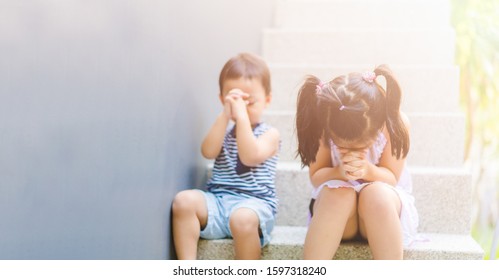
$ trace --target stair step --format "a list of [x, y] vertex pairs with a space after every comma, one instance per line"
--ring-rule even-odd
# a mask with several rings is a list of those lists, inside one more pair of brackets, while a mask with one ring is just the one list
[[[403, 90], [402, 109], [405, 113], [412, 112], [459, 112], [459, 68], [456, 66], [427, 66], [421, 65], [417, 66], [391, 65], [390, 66], [396, 75]], [[298, 91], [306, 75], [315, 75], [324, 81], [328, 81], [338, 76], [353, 72], [361, 72], [374, 69], [376, 65], [318, 65], [296, 66], [289, 64], [269, 64], [272, 75], [273, 100], [269, 108], [272, 110], [296, 110], [296, 102]]]
[[371, 29], [308, 30], [296, 29], [265, 29], [263, 35], [263, 55], [269, 63], [318, 64], [369, 64], [373, 65], [382, 64], [405, 64], [452, 65], [454, 61], [454, 32], [450, 27], [441, 29], [389, 29], [385, 30]]
[[[404, 249], [404, 259], [421, 260], [455, 260], [459, 259], [466, 260], [478, 260], [483, 259], [483, 251], [479, 245], [468, 235], [435, 234], [425, 233], [429, 241], [421, 242], [417, 242], [411, 246]], [[262, 259], [275, 260], [289, 260], [302, 259], [303, 255], [303, 246], [307, 230], [307, 227], [296, 227], [276, 226], [272, 234], [273, 238], [269, 245], [263, 248], [262, 253]], [[211, 259], [234, 259], [232, 239], [223, 239], [219, 240], [200, 240], [198, 244], [198, 259], [210, 260]], [[372, 259], [371, 252], [366, 242], [359, 241], [355, 242], [343, 242], [340, 246], [335, 256], [335, 259], [353, 260], [356, 259]]]
[[[450, 22], [450, 8], [449, 1], [445, 0], [420, 0], [416, 1], [410, 0], [379, 0], [375, 1], [367, 0], [337, 0], [333, 1], [317, 0], [281, 0], [277, 2], [275, 22], [275, 27], [296, 28], [320, 28], [325, 27], [378, 28], [390, 28], [395, 26], [403, 28], [430, 28], [448, 26]], [[422, 15], [424, 15], [424, 20], [421, 19]]]
[[[423, 165], [431, 167], [437, 167], [441, 166], [450, 167], [456, 167], [461, 166], [464, 158], [464, 134], [465, 120], [463, 115], [458, 113], [412, 113], [408, 115], [411, 125], [411, 145], [408, 157], [408, 163], [411, 165]], [[282, 145], [280, 155], [280, 161], [300, 161], [295, 157], [297, 146], [297, 141], [295, 131], [295, 111], [267, 111], [264, 116], [265, 121], [278, 129], [281, 135]]]

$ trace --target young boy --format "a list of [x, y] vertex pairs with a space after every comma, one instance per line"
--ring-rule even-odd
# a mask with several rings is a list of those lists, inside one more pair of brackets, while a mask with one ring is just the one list
[[[279, 131], [260, 121], [263, 111], [271, 102], [270, 72], [265, 62], [254, 54], [242, 53], [230, 59], [222, 69], [219, 80], [220, 92], [219, 98], [224, 109], [218, 116], [203, 142], [201, 148], [203, 156], [208, 159], [216, 159], [211, 177], [207, 184], [207, 191], [195, 190], [186, 190], [177, 194], [173, 202], [173, 236], [178, 259], [195, 259], [197, 255], [197, 245], [199, 238], [212, 239], [233, 238], [236, 259], [260, 259], [261, 247], [268, 244], [274, 224], [277, 203], [274, 182], [280, 140]], [[231, 119], [235, 124], [227, 129]]]

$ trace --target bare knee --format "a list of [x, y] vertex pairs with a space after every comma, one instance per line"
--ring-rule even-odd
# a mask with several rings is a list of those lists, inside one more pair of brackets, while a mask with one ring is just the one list
[[321, 208], [329, 208], [329, 211], [338, 207], [343, 209], [352, 208], [351, 206], [356, 204], [357, 196], [355, 190], [351, 188], [345, 188], [341, 187], [341, 188], [323, 188], [317, 201], [317, 205], [320, 205]]
[[385, 217], [388, 215], [398, 214], [400, 206], [400, 204], [398, 196], [393, 189], [390, 189], [391, 187], [378, 183], [373, 183], [362, 190], [359, 195], [359, 199], [358, 212], [360, 217], [363, 218], [374, 216], [377, 217]]
[[197, 207], [202, 203], [203, 197], [201, 193], [197, 191], [193, 190], [185, 190], [178, 193], [175, 197], [172, 204], [172, 210], [174, 215], [181, 215], [187, 213], [194, 213]]
[[233, 235], [246, 235], [251, 234], [258, 233], [259, 225], [259, 219], [255, 211], [248, 208], [239, 208], [232, 213], [230, 217], [229, 222], [230, 228]]

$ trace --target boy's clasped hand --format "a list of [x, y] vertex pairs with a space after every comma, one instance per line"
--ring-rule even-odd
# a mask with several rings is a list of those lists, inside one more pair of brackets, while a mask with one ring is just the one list
[[228, 93], [224, 99], [224, 111], [226, 116], [231, 120], [236, 121], [240, 117], [245, 115], [247, 116], [246, 106], [250, 103], [248, 99], [249, 99], [250, 95], [246, 93], [239, 89], [233, 89]]

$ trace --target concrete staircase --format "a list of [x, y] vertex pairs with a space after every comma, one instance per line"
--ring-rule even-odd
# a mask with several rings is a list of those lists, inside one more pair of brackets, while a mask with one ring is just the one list
[[[275, 28], [264, 30], [263, 39], [263, 55], [271, 68], [274, 98], [265, 120], [280, 130], [283, 144], [276, 181], [277, 193], [280, 200], [279, 212], [272, 242], [262, 250], [262, 259], [301, 259], [306, 230], [307, 210], [311, 190], [308, 178], [308, 170], [300, 168], [299, 160], [295, 159], [296, 143], [294, 132], [294, 120], [297, 90], [305, 74], [313, 74], [325, 80], [353, 71], [371, 70], [378, 64], [389, 64], [397, 75], [404, 93], [402, 107], [411, 120], [411, 150], [407, 160], [413, 176], [415, 198], [420, 217], [419, 229], [430, 241], [418, 243], [404, 250], [404, 259], [483, 259], [483, 250], [471, 237], [471, 174], [462, 166], [465, 119], [458, 110], [459, 69], [454, 65], [454, 33], [449, 24], [450, 8], [447, 0], [278, 0], [276, 6]], [[233, 259], [232, 240], [201, 241], [199, 243], [198, 258], [203, 259]], [[344, 242], [334, 258], [341, 259], [372, 259], [368, 245], [364, 242]]]

